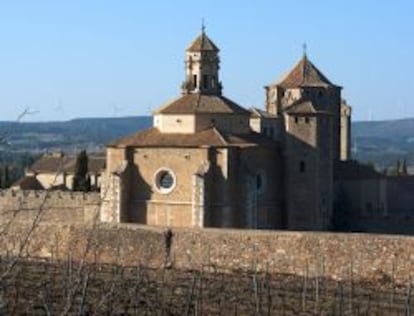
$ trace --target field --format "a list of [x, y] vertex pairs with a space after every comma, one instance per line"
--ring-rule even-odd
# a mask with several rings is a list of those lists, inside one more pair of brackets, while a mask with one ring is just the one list
[[5, 315], [410, 315], [410, 308], [414, 308], [411, 302], [411, 284], [398, 285], [388, 278], [379, 279], [371, 282], [339, 281], [301, 276], [248, 272], [219, 272], [207, 267], [201, 271], [183, 271], [172, 268], [150, 269], [143, 266], [130, 266], [93, 264], [74, 262], [69, 258], [66, 262], [53, 262], [46, 260], [19, 260], [3, 257], [1, 261], [0, 306], [0, 314]]

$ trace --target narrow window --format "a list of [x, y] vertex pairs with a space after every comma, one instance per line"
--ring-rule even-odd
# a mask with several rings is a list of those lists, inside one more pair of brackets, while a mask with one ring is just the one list
[[195, 73], [193, 76], [193, 84], [194, 88], [197, 88], [197, 76]]
[[262, 188], [263, 181], [262, 178], [261, 174], [257, 174], [256, 177], [256, 189], [259, 190]]
[[307, 125], [310, 121], [309, 117], [305, 117], [305, 123], [307, 123]]
[[203, 87], [204, 89], [208, 89], [208, 82], [209, 84], [208, 79], [208, 75], [203, 75]]
[[304, 161], [300, 161], [299, 167], [299, 171], [302, 173], [304, 173], [306, 168], [305, 162]]
[[296, 124], [297, 123], [299, 122], [299, 119], [296, 115], [294, 119]]
[[266, 135], [267, 135], [267, 127], [263, 127], [263, 134]]
[[215, 86], [215, 76], [212, 76], [211, 79], [211, 87], [214, 88]]

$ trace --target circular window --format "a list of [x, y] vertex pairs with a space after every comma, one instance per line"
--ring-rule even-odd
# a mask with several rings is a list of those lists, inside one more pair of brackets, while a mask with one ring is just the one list
[[164, 194], [169, 193], [173, 190], [176, 184], [176, 179], [174, 174], [171, 170], [163, 168], [158, 170], [155, 175], [155, 185], [157, 189], [159, 192]]

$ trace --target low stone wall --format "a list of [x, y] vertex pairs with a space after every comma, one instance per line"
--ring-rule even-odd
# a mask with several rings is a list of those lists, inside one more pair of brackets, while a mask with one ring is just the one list
[[[182, 269], [205, 269], [209, 271], [222, 271], [253, 270], [302, 275], [331, 277], [337, 279], [351, 279], [356, 280], [367, 279], [378, 281], [394, 278], [396, 282], [405, 283], [414, 273], [414, 238], [395, 235], [357, 234], [235, 230], [205, 229], [197, 230], [177, 229], [173, 231], [171, 254], [171, 262], [174, 267]], [[65, 260], [70, 257], [78, 260], [83, 259], [105, 263], [117, 263], [127, 265], [143, 265], [156, 268], [163, 267], [166, 261], [166, 252], [164, 230], [143, 226], [123, 224], [115, 225], [105, 224], [85, 225], [40, 224], [32, 233], [29, 225], [16, 225], [9, 227], [7, 232], [0, 235], [0, 248], [3, 254], [42, 257]], [[29, 243], [23, 244], [29, 234]]]
[[100, 200], [99, 193], [89, 193], [65, 191], [36, 191], [12, 190], [0, 190], [0, 224], [8, 223], [11, 220], [19, 222], [32, 222], [35, 216], [39, 216], [39, 220], [54, 223], [79, 224], [93, 221], [99, 212]]

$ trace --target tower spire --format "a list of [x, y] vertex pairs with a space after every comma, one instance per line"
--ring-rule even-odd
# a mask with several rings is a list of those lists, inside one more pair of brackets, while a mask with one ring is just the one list
[[202, 33], [193, 41], [186, 51], [186, 78], [182, 88], [184, 94], [193, 93], [199, 93], [221, 95], [221, 84], [219, 80], [219, 49], [208, 37], [205, 33], [205, 28], [204, 19], [202, 19], [201, 29]]

